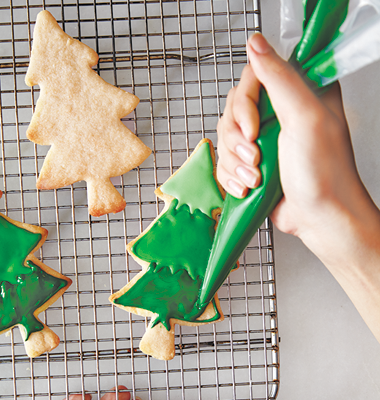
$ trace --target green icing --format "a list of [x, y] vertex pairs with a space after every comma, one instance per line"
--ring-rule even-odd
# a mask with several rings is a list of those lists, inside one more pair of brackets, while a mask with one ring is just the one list
[[[193, 280], [185, 270], [180, 270], [173, 274], [169, 267], [164, 267], [158, 270], [156, 263], [151, 263], [148, 269], [142, 277], [124, 294], [120, 297], [114, 300], [116, 304], [144, 309], [159, 314], [152, 322], [152, 327], [161, 322], [167, 330], [170, 330], [170, 318], [173, 318], [185, 321], [195, 321], [194, 315], [197, 309], [194, 306], [197, 299], [197, 295], [202, 282], [200, 278]], [[220, 315], [216, 307], [214, 301], [215, 316], [211, 319], [198, 322], [211, 322], [219, 319]]]
[[339, 29], [347, 16], [349, 0], [337, 0], [333, 1], [329, 0], [308, 0], [305, 5], [305, 11], [304, 30], [302, 38], [296, 47], [290, 59], [291, 63], [295, 60], [302, 65], [306, 63], [311, 58], [322, 50], [339, 35]]
[[31, 273], [31, 269], [24, 265], [24, 262], [27, 257], [37, 245], [41, 238], [41, 234], [31, 232], [25, 229], [19, 227], [10, 222], [0, 214], [0, 217], [0, 268], [0, 281], [7, 281], [12, 284], [16, 284], [18, 275]]
[[[318, 87], [324, 86], [324, 78], [333, 78], [337, 76], [338, 70], [336, 62], [334, 56], [334, 50], [330, 50], [322, 55], [318, 60], [315, 60], [310, 68], [305, 68], [307, 71], [306, 75], [309, 80], [316, 83]], [[314, 61], [314, 57], [313, 59], [310, 61]]]
[[304, 12], [304, 18], [303, 25], [303, 29], [305, 29], [310, 19], [319, 0], [303, 0]]
[[197, 209], [191, 214], [187, 205], [183, 205], [177, 208], [178, 200], [173, 200], [169, 208], [156, 222], [132, 247], [131, 251], [139, 258], [150, 263], [154, 262], [157, 266], [158, 271], [161, 267], [169, 267], [173, 274], [182, 269], [186, 269], [191, 279], [195, 280], [199, 277], [203, 278], [210, 252], [215, 231], [215, 221]]
[[43, 330], [43, 324], [37, 320], [33, 313], [61, 289], [67, 285], [67, 281], [53, 276], [49, 274], [30, 261], [27, 261], [30, 273], [19, 275], [15, 284], [5, 281], [0, 284], [0, 331], [8, 329], [17, 324], [22, 325], [26, 331], [26, 341], [31, 333]]
[[161, 191], [178, 199], [178, 207], [184, 204], [188, 205], [192, 214], [197, 208], [210, 217], [212, 217], [211, 213], [214, 208], [222, 208], [223, 204], [223, 198], [220, 192], [213, 175], [214, 167], [213, 161], [211, 157], [209, 143], [205, 142], [191, 157], [189, 161], [180, 168], [181, 169], [160, 187]]
[[348, 10], [349, 0], [339, 0], [334, 2], [330, 2], [325, 0], [308, 0], [305, 5], [304, 35], [299, 44], [296, 48], [290, 60], [297, 67], [302, 69], [301, 74], [306, 76], [306, 80], [312, 88], [321, 94], [325, 91], [319, 89], [325, 85], [326, 78], [333, 78], [337, 76], [338, 70], [334, 55], [335, 53], [334, 49], [330, 46], [332, 43], [337, 44], [342, 35], [339, 29], [347, 16]]

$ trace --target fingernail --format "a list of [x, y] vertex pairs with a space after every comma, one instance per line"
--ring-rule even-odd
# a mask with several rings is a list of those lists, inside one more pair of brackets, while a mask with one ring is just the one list
[[242, 166], [238, 166], [235, 171], [236, 173], [243, 182], [244, 183], [250, 188], [253, 188], [255, 185], [257, 181], [257, 176], [254, 175], [251, 171], [246, 168]]
[[243, 193], [245, 188], [240, 185], [235, 181], [233, 180], [229, 180], [227, 183], [228, 186], [231, 192], [234, 196], [239, 198], [243, 197]]
[[264, 54], [268, 52], [271, 48], [271, 47], [266, 40], [262, 34], [258, 32], [257, 32], [251, 36], [248, 41], [249, 46], [250, 46], [253, 51], [259, 54]]
[[236, 152], [242, 161], [249, 165], [253, 165], [254, 159], [254, 155], [251, 149], [250, 149], [240, 144], [236, 146]]

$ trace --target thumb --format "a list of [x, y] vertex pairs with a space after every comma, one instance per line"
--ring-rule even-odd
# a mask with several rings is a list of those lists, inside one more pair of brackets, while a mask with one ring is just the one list
[[312, 110], [321, 106], [317, 97], [305, 83], [301, 77], [293, 67], [287, 62], [282, 59], [268, 43], [259, 32], [250, 37], [247, 43], [247, 51], [251, 66], [258, 80], [260, 81], [267, 91], [277, 116], [282, 127], [286, 125], [294, 123], [294, 115], [297, 114], [296, 120], [300, 123], [303, 119], [310, 124], [310, 118], [312, 115]]

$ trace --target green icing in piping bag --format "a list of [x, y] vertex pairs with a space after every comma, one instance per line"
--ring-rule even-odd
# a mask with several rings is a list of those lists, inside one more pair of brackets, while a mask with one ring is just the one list
[[[280, 127], [266, 92], [263, 88], [260, 93], [259, 105], [260, 123], [260, 133], [257, 142], [263, 159], [260, 165], [262, 176], [262, 183], [257, 189], [252, 189], [244, 199], [237, 199], [227, 193], [221, 217], [217, 229], [203, 284], [200, 291], [198, 301], [196, 306], [200, 315], [226, 278], [249, 242], [265, 219], [275, 207], [282, 196], [282, 192], [279, 174], [277, 144]], [[305, 9], [304, 31], [300, 41], [294, 50], [289, 60], [319, 96], [325, 90], [321, 76], [334, 76], [336, 69], [333, 59], [333, 54], [323, 51], [331, 42], [339, 36], [339, 28], [346, 18], [349, 0], [309, 0], [304, 3]], [[322, 51], [322, 56], [317, 55]]]
[[344, 21], [347, 15], [349, 0], [309, 0], [306, 4], [305, 10], [304, 29], [302, 37], [289, 60], [291, 62], [302, 66], [313, 56], [321, 51], [339, 35], [339, 28]]

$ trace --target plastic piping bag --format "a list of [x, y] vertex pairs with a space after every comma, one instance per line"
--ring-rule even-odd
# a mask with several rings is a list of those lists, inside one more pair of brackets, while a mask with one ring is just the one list
[[[303, 0], [303, 23], [300, 17], [300, 0], [282, 0], [282, 39], [293, 45], [298, 41], [289, 60], [318, 95], [328, 89], [328, 85], [370, 63], [380, 59], [380, 0]], [[204, 281], [199, 294], [197, 305], [200, 315], [229, 274], [243, 251], [265, 219], [277, 205], [282, 195], [278, 164], [278, 154], [277, 143], [280, 127], [265, 89], [261, 89], [259, 102], [260, 130], [257, 141], [262, 157], [260, 167], [262, 175], [262, 183], [258, 188], [252, 189], [244, 199], [237, 199], [227, 193], [211, 252]]]

